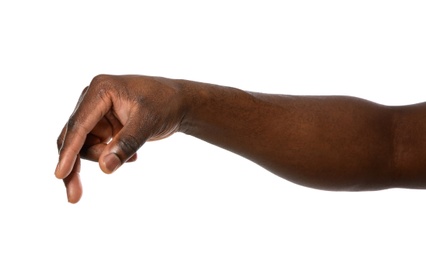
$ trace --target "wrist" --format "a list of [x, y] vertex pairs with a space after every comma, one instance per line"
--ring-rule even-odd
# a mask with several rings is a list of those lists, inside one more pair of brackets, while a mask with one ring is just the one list
[[188, 134], [193, 125], [193, 111], [195, 111], [197, 106], [201, 99], [201, 95], [199, 86], [193, 82], [186, 80], [176, 80], [179, 87], [179, 92], [181, 108], [181, 119], [178, 131], [183, 133]]

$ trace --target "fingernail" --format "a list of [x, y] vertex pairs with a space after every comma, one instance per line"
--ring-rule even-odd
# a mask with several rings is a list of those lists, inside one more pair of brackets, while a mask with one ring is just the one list
[[106, 169], [110, 172], [108, 173], [112, 173], [121, 165], [121, 161], [117, 155], [113, 153], [106, 155], [104, 159]]

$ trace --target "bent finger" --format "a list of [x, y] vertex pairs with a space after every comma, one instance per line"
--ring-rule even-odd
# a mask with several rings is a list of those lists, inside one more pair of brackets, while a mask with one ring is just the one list
[[55, 173], [56, 177], [63, 179], [68, 176], [73, 168], [76, 158], [84, 144], [87, 136], [110, 109], [112, 105], [112, 101], [108, 98], [105, 98], [105, 92], [101, 97], [96, 91], [90, 92], [90, 87], [85, 93], [78, 106], [66, 124], [65, 133], [62, 141], [62, 145], [59, 152], [59, 161]]
[[144, 144], [149, 137], [151, 129], [149, 124], [147, 120], [143, 120], [144, 116], [138, 117], [140, 116], [135, 117], [131, 116], [126, 124], [119, 132], [108, 144], [104, 149], [99, 159], [99, 163], [101, 168], [103, 172], [107, 173], [111, 173], [115, 171], [124, 163], [129, 161], [136, 160], [136, 153], [139, 148]]
[[[108, 143], [105, 142], [101, 142], [101, 139], [97, 137], [90, 134], [88, 134], [86, 140], [85, 144], [82, 148], [79, 154], [82, 159], [98, 162], [100, 157], [104, 150], [106, 148]], [[127, 160], [127, 162], [131, 162], [136, 161], [137, 157], [137, 156], [136, 152], [131, 158]]]

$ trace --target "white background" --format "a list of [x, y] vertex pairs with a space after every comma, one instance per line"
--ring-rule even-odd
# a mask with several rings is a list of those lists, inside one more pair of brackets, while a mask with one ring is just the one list
[[0, 114], [1, 118], [0, 225], [0, 259], [425, 259], [426, 191], [395, 189], [377, 192], [341, 193], [319, 191], [295, 185], [268, 172], [248, 160], [189, 136], [177, 134], [165, 140], [146, 144], [139, 152], [139, 161], [126, 165], [112, 175], [102, 174], [96, 163], [85, 161], [82, 166], [83, 198], [77, 205], [67, 204], [64, 185], [53, 174], [57, 161], [56, 138], [74, 107], [82, 89], [98, 74], [144, 74], [201, 81], [236, 87], [252, 91], [288, 94], [352, 95], [389, 105], [409, 104], [424, 101], [426, 97], [426, 4], [422, 1], [329, 1], [156, 1], [70, 1], [66, 4], [56, 1], [0, 1]]

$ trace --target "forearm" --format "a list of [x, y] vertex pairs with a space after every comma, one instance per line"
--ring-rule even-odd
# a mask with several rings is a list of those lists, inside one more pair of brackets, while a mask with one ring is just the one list
[[253, 161], [274, 173], [286, 179], [299, 184], [316, 188], [332, 190], [373, 190], [394, 186], [393, 149], [392, 129], [393, 115], [391, 108], [359, 99], [348, 97], [320, 97], [272, 95], [246, 92], [236, 89], [186, 81], [181, 81], [190, 100], [180, 131], [236, 153]]

